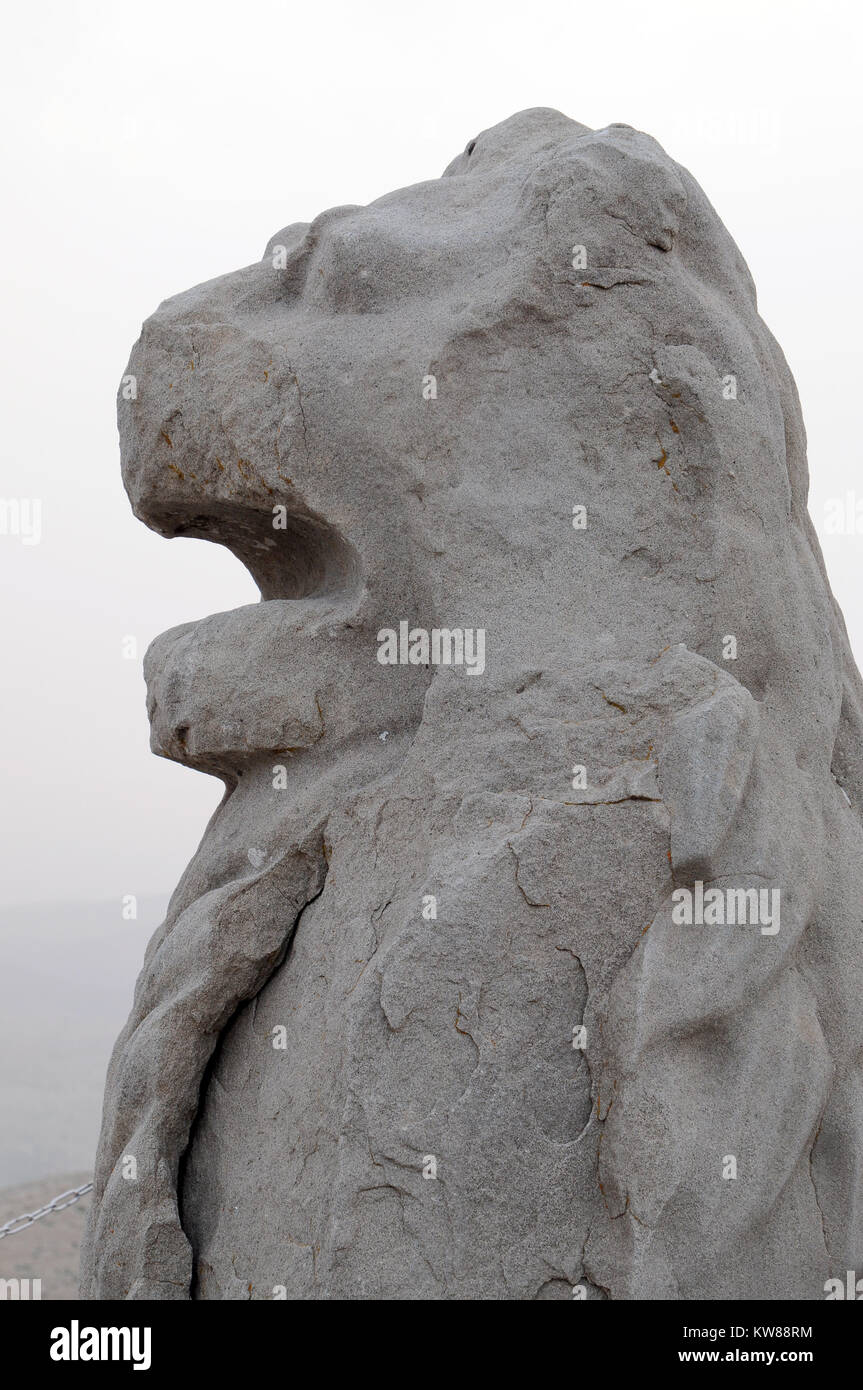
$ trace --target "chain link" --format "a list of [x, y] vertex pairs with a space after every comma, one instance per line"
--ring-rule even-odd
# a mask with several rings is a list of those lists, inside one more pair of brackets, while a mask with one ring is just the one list
[[77, 1202], [80, 1198], [93, 1189], [94, 1184], [91, 1180], [79, 1188], [66, 1191], [60, 1194], [46, 1205], [29, 1214], [24, 1214], [9, 1221], [0, 1227], [0, 1239], [25, 1229], [41, 1218], [54, 1212], [61, 1211]]

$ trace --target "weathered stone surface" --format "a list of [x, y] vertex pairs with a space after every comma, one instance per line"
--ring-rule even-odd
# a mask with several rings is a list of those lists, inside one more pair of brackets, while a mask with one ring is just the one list
[[[825, 1278], [863, 1267], [861, 1187], [861, 686], [806, 510], [805, 438], [793, 381], [759, 314], [742, 258], [697, 184], [649, 138], [623, 125], [593, 132], [552, 111], [534, 109], [483, 132], [439, 179], [281, 231], [260, 262], [165, 302], [146, 324], [131, 359], [138, 399], [119, 401], [124, 476], [136, 515], [163, 534], [204, 536], [230, 547], [249, 567], [267, 601], [164, 634], [145, 660], [154, 751], [225, 779], [226, 792], [149, 952], [110, 1071], [82, 1284], [92, 1297], [467, 1299], [599, 1298], [822, 1297]], [[781, 891], [781, 927], [679, 924], [673, 892], [696, 885]], [[485, 666], [379, 663], [378, 632], [414, 627], [484, 629]]]

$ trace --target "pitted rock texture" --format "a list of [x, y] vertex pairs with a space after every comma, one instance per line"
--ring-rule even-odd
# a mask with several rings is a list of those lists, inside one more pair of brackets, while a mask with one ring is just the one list
[[[590, 1298], [822, 1298], [825, 1279], [863, 1266], [861, 687], [807, 511], [805, 436], [792, 377], [762, 321], [743, 259], [699, 187], [651, 138], [623, 125], [592, 131], [551, 110], [530, 110], [482, 133], [437, 179], [279, 231], [259, 262], [165, 302], [147, 322], [130, 361], [138, 398], [119, 403], [124, 480], [137, 516], [165, 536], [203, 536], [231, 548], [258, 581], [264, 602], [165, 633], [145, 658], [153, 751], [223, 779], [227, 790], [146, 957], [129, 1022], [113, 1055], [82, 1278], [95, 1298], [481, 1299]], [[781, 928], [679, 924], [672, 894], [697, 884], [781, 891]], [[485, 630], [485, 666], [380, 663], [378, 633], [399, 626]]]

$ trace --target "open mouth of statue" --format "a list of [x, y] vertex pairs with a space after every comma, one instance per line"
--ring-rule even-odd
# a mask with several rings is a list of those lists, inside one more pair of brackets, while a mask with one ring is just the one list
[[190, 507], [186, 513], [173, 506], [166, 516], [151, 515], [148, 523], [166, 537], [190, 537], [212, 541], [229, 549], [247, 569], [260, 590], [262, 601], [322, 598], [345, 600], [361, 586], [359, 558], [350, 543], [324, 518], [309, 512], [289, 512], [284, 504], [274, 504], [270, 510], [261, 510], [246, 504], [212, 501], [205, 512]]
[[225, 546], [243, 563], [260, 590], [261, 601], [174, 628], [154, 639], [143, 662], [153, 751], [172, 760], [230, 779], [261, 754], [309, 748], [323, 737], [324, 719], [320, 697], [322, 675], [332, 664], [335, 676], [344, 671], [338, 636], [358, 607], [364, 592], [359, 557], [351, 544], [324, 517], [275, 504], [268, 509], [227, 501], [209, 500], [204, 511], [172, 504], [169, 512], [150, 514], [147, 522], [164, 536], [206, 539]]

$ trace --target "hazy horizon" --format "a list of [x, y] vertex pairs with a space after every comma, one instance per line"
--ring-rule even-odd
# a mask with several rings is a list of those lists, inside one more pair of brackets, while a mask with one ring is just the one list
[[65, 1172], [92, 1170], [100, 1122], [105, 1075], [112, 1047], [126, 1019], [147, 941], [164, 916], [166, 898], [139, 898], [136, 920], [123, 920], [119, 903], [31, 905], [0, 909], [0, 1115], [0, 1188]]

